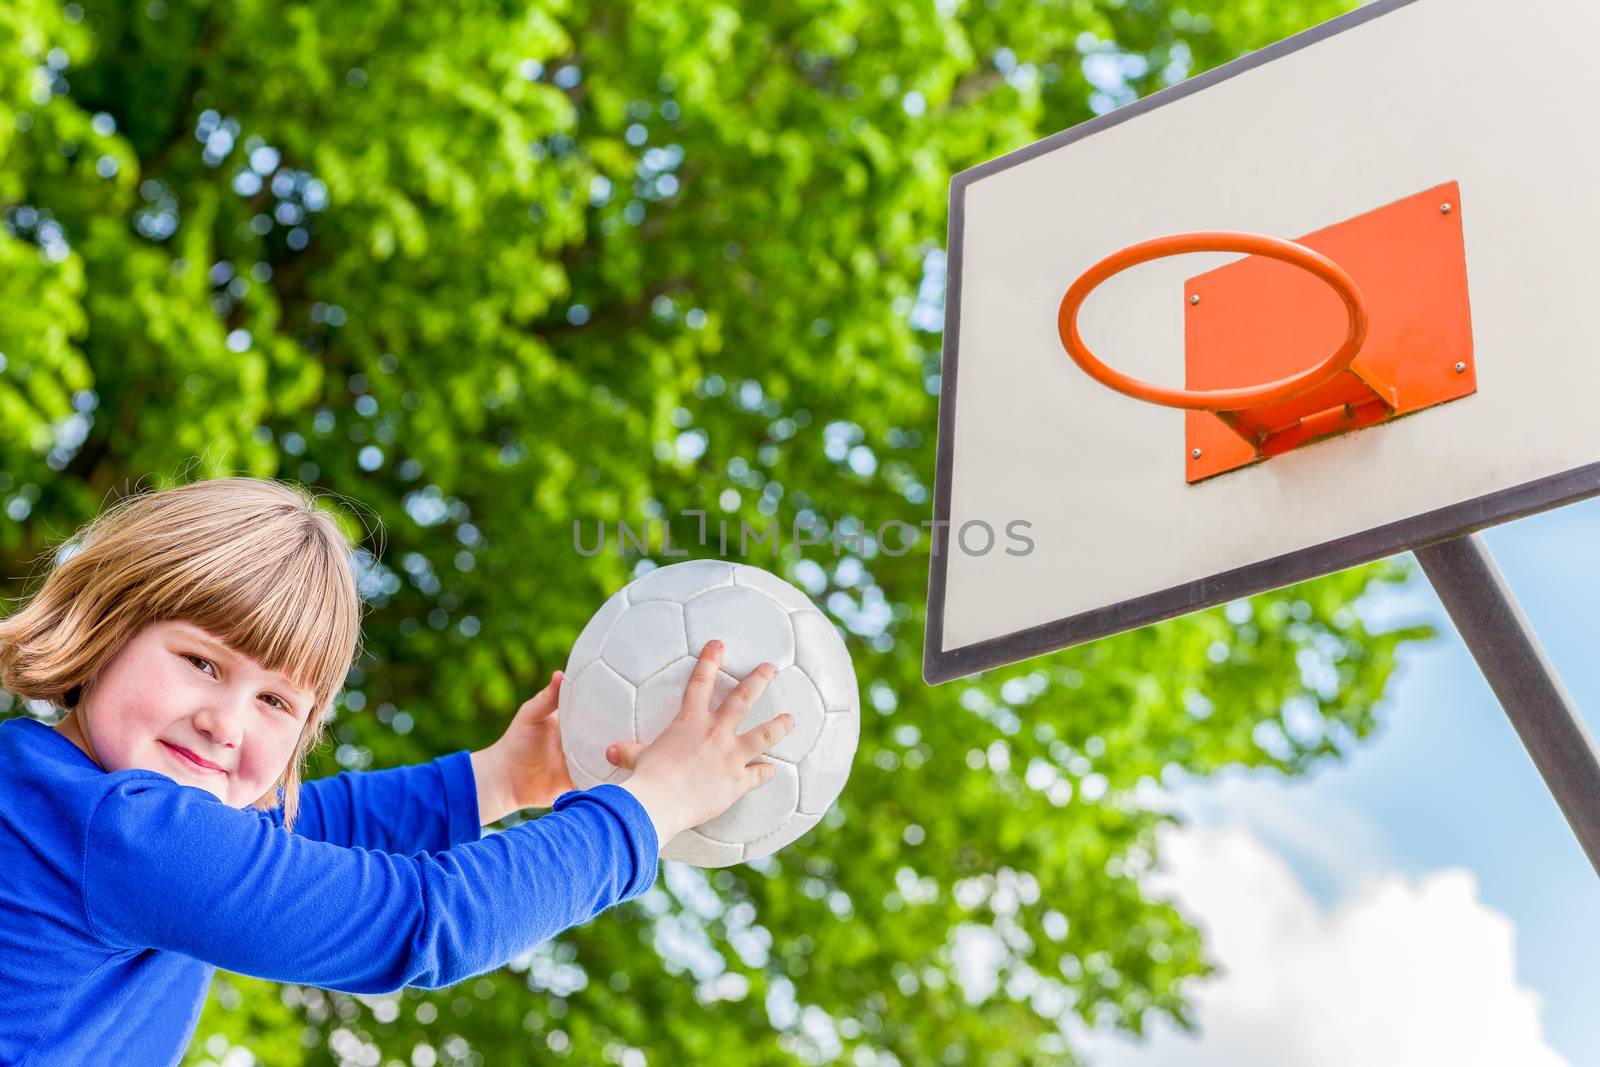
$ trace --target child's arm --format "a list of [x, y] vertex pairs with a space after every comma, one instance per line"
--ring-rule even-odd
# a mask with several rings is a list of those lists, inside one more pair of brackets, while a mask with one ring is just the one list
[[[440, 851], [481, 837], [478, 783], [471, 754], [464, 750], [421, 764], [364, 772], [347, 772], [301, 784], [300, 805], [292, 832], [300, 836], [343, 846], [410, 854], [421, 851]], [[274, 825], [282, 826], [282, 808], [267, 813]]]
[[[563, 672], [555, 670], [548, 685], [519, 708], [503, 737], [483, 750], [453, 753], [425, 764], [368, 772], [348, 772], [303, 784], [295, 831], [302, 836], [341, 845], [407, 853], [442, 850], [481, 837], [481, 828], [525, 808], [550, 806], [557, 796], [574, 788], [562, 751], [557, 712]], [[282, 809], [277, 807], [265, 815], [277, 825], [282, 825]]]
[[564, 793], [544, 817], [441, 852], [411, 855], [346, 848], [288, 833], [264, 819], [152, 772], [127, 772], [91, 815], [85, 834], [83, 904], [90, 927], [104, 943], [118, 948], [174, 950], [236, 973], [357, 993], [394, 991], [404, 985], [440, 988], [502, 966], [531, 947], [651, 887], [657, 875], [659, 842], [647, 810], [627, 791], [613, 784]]

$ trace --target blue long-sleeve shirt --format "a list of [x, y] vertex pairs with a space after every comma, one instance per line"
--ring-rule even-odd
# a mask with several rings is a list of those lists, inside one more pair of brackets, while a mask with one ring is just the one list
[[560, 795], [549, 814], [498, 833], [481, 834], [471, 757], [463, 750], [417, 766], [345, 774], [304, 784], [293, 834], [283, 832], [281, 812], [230, 807], [208, 792], [146, 769], [105, 772], [67, 737], [39, 721], [23, 717], [0, 721], [0, 1063], [44, 1067], [93, 1063], [176, 1064], [194, 1031], [214, 969], [350, 992], [388, 992], [409, 984], [434, 989], [498, 968], [533, 946], [649, 889], [657, 876], [659, 843], [648, 814], [630, 792], [609, 783]]

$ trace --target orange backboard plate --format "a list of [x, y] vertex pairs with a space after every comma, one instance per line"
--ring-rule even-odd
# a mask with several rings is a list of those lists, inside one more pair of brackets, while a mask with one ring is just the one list
[[[1247, 416], [1256, 425], [1292, 427], [1305, 416], [1304, 432], [1289, 431], [1281, 438], [1301, 447], [1328, 436], [1372, 426], [1477, 391], [1459, 187], [1453, 180], [1294, 240], [1332, 258], [1352, 276], [1362, 292], [1369, 315], [1368, 337], [1351, 370], [1305, 395], [1268, 408], [1250, 409]], [[1334, 291], [1304, 271], [1262, 256], [1251, 256], [1189, 279], [1184, 287], [1186, 387], [1201, 390], [1247, 386], [1291, 376], [1325, 356], [1345, 333], [1345, 311]], [[1186, 411], [1185, 476], [1192, 484], [1264, 459], [1266, 454], [1209, 412]], [[1391, 413], [1360, 405], [1375, 389], [1393, 409]]]

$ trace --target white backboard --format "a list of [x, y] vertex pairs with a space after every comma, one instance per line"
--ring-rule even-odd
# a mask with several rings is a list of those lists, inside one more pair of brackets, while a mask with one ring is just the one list
[[[930, 684], [1221, 603], [1600, 493], [1600, 138], [1591, 135], [1600, 74], [1590, 53], [1600, 36], [1600, 5], [1563, 0], [1381, 0], [1260, 51], [954, 177], [935, 509], [936, 529], [924, 671]], [[1184, 414], [1133, 400], [1095, 383], [1065, 355], [1055, 315], [1066, 286], [1101, 257], [1139, 240], [1186, 230], [1249, 230], [1292, 239], [1448, 181], [1459, 182], [1477, 392], [1387, 423], [1328, 439], [1194, 485], [1173, 461], [1184, 446]], [[1108, 362], [1139, 379], [1184, 384], [1183, 280], [1238, 257], [1209, 254], [1156, 261], [1109, 281], [1089, 301], [1082, 318], [1084, 337]], [[1539, 41], [1536, 71], [1509, 42]]]

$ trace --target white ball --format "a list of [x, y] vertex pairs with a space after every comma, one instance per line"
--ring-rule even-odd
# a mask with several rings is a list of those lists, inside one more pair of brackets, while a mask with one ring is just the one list
[[660, 857], [706, 867], [722, 867], [770, 855], [811, 829], [843, 791], [859, 739], [859, 693], [847, 647], [832, 624], [800, 590], [760, 568], [721, 560], [693, 560], [653, 569], [609, 598], [586, 625], [572, 648], [560, 693], [559, 718], [567, 766], [577, 789], [628, 780], [633, 771], [610, 764], [604, 752], [613, 742], [654, 740], [677, 715], [697, 655], [709, 639], [723, 640], [725, 649], [711, 704], [714, 709], [744, 676], [765, 660], [780, 671], [734, 731], [741, 734], [785, 711], [794, 716], [795, 727], [760, 757], [776, 767], [774, 775], [719, 815], [664, 842]]

